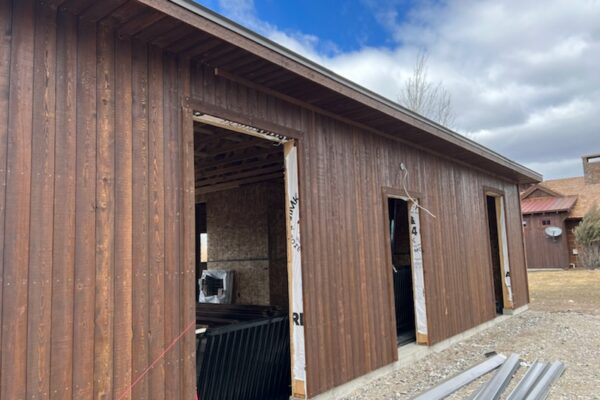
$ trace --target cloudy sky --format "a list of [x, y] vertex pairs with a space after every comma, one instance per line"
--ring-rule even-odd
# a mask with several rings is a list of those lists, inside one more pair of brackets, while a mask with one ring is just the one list
[[352, 1], [310, 0], [294, 1], [272, 0], [201, 0], [198, 2], [269, 38], [390, 99], [397, 101], [405, 81], [411, 73], [420, 48], [428, 53], [429, 78], [434, 82], [442, 82], [451, 95], [456, 117], [453, 129], [543, 174], [546, 180], [582, 175], [581, 155], [600, 152], [600, 0], [431, 1], [405, 0], [356, 0]]

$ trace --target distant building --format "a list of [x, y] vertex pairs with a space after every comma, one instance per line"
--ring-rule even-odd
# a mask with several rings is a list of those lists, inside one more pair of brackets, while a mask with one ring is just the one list
[[[571, 178], [544, 181], [538, 184], [531, 185], [521, 192], [521, 205], [523, 216], [524, 233], [528, 266], [530, 268], [543, 268], [581, 266], [578, 261], [578, 250], [575, 242], [574, 229], [580, 222], [587, 211], [597, 202], [600, 207], [600, 154], [582, 156], [584, 176]], [[549, 228], [558, 227], [561, 232]]]

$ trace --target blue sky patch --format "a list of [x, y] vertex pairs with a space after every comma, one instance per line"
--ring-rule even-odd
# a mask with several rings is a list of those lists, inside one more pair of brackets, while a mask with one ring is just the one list
[[263, 0], [250, 1], [246, 0], [201, 0], [196, 1], [218, 13], [222, 14], [251, 29], [256, 28], [240, 17], [239, 8], [253, 8], [255, 18], [276, 27], [283, 32], [293, 35], [297, 33], [314, 36], [319, 39], [319, 50], [325, 53], [346, 52], [354, 51], [367, 47], [390, 47], [394, 45], [392, 24], [401, 23], [407, 16], [412, 5], [412, 0], [375, 1], [377, 0], [337, 1], [328, 0], [324, 1], [311, 0], [297, 1]]

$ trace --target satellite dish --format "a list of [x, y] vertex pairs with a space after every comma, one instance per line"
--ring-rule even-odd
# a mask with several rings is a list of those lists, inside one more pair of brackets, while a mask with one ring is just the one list
[[546, 235], [547, 235], [552, 238], [556, 238], [560, 236], [562, 233], [562, 229], [558, 227], [552, 226], [551, 227], [547, 227], [545, 230]]

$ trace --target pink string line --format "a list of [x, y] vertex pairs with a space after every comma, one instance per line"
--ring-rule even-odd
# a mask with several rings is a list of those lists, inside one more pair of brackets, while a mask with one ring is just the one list
[[[191, 328], [196, 325], [196, 321], [194, 320], [185, 328], [183, 332], [172, 341], [169, 345], [140, 375], [120, 396], [118, 400], [124, 399], [129, 393], [141, 380], [166, 354]], [[196, 400], [198, 399], [197, 394], [196, 395]]]

